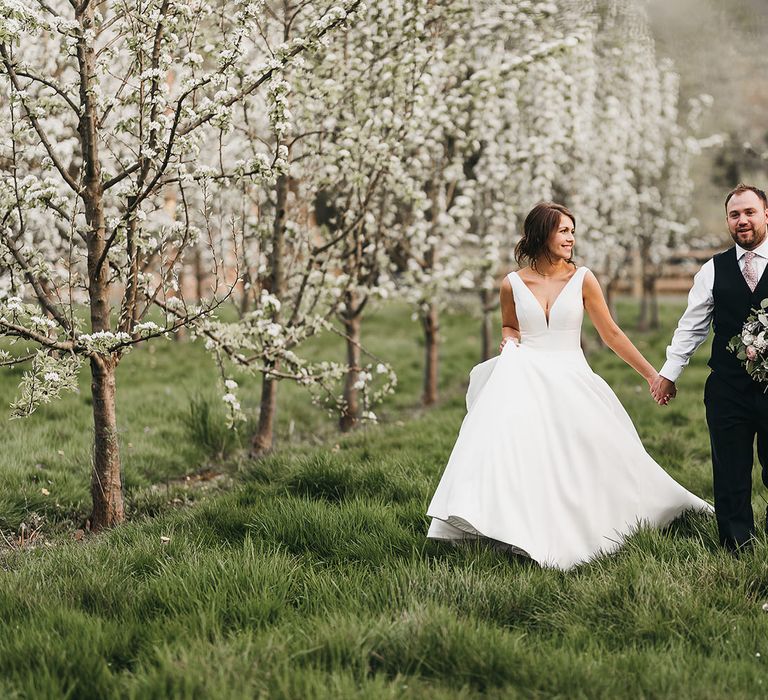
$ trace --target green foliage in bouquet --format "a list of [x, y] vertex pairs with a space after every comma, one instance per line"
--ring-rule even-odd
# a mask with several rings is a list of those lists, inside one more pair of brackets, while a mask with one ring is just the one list
[[734, 336], [728, 343], [728, 349], [735, 354], [744, 366], [747, 372], [755, 381], [766, 384], [766, 390], [768, 390], [768, 298], [761, 300], [759, 309], [752, 309], [753, 313], [748, 316], [740, 334]]

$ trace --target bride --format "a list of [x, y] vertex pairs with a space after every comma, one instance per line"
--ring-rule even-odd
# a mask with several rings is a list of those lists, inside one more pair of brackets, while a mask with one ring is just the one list
[[585, 267], [576, 267], [572, 260], [576, 217], [563, 205], [545, 202], [534, 207], [525, 220], [523, 236], [514, 251], [517, 262], [528, 266], [508, 274], [501, 285], [502, 343], [499, 356], [472, 368], [467, 396], [467, 413], [448, 463], [427, 512], [433, 519], [427, 537], [447, 540], [490, 539], [545, 566], [567, 569], [620, 547], [624, 538], [642, 523], [661, 528], [687, 509], [711, 511], [711, 506], [679, 485], [645, 451], [630, 418], [606, 382], [590, 370], [579, 344], [584, 308], [606, 345], [652, 385], [658, 374], [612, 319], [595, 275]]

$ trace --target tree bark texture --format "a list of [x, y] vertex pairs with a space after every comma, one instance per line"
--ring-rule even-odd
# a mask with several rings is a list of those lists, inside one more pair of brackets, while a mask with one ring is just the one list
[[276, 416], [277, 400], [277, 390], [278, 382], [265, 373], [263, 377], [260, 404], [259, 420], [257, 430], [251, 440], [251, 457], [261, 457], [272, 449], [274, 442], [274, 425]]
[[359, 378], [361, 367], [361, 353], [360, 348], [361, 320], [355, 292], [347, 292], [345, 310], [342, 316], [346, 336], [347, 358], [348, 369], [345, 379], [343, 395], [345, 404], [339, 422], [341, 432], [349, 432], [358, 424], [360, 417], [359, 389], [355, 386]]
[[438, 394], [438, 345], [439, 335], [438, 311], [435, 304], [429, 304], [426, 312], [423, 317], [423, 322], [425, 337], [425, 362], [424, 389], [422, 401], [425, 406], [433, 405], [437, 402]]
[[114, 526], [124, 521], [124, 508], [121, 475], [121, 465], [115, 404], [116, 393], [115, 376], [116, 360], [110, 356], [99, 355], [91, 357], [91, 387], [94, 428], [94, 448], [91, 480], [92, 512], [90, 518], [91, 530], [97, 531]]
[[[281, 300], [284, 295], [285, 282], [284, 277], [285, 228], [287, 215], [288, 177], [282, 174], [275, 184], [276, 209], [272, 235], [272, 248], [269, 261], [271, 272], [266, 288], [269, 293]], [[264, 373], [263, 377], [258, 428], [251, 440], [251, 456], [257, 457], [272, 449], [274, 442], [274, 426], [277, 403], [277, 381]], [[275, 312], [273, 320], [278, 323], [279, 312]]]
[[491, 358], [494, 346], [491, 314], [494, 309], [492, 302], [494, 294], [493, 290], [483, 289], [480, 293], [482, 314], [481, 331], [481, 362], [485, 361]]
[[[83, 157], [83, 179], [80, 193], [89, 230], [87, 237], [90, 321], [92, 332], [111, 331], [111, 306], [109, 273], [110, 265], [106, 255], [106, 228], [103, 199], [104, 194], [99, 153], [98, 119], [94, 97], [95, 54], [92, 42], [80, 39], [77, 46], [80, 98], [82, 113], [78, 127]], [[91, 529], [97, 531], [124, 522], [124, 513], [119, 446], [116, 419], [116, 406], [115, 370], [120, 356], [113, 355], [92, 355], [90, 359], [94, 428], [94, 436], [91, 490], [93, 505], [90, 521]], [[84, 36], [94, 29], [94, 3], [85, 4], [79, 19]]]
[[656, 291], [656, 277], [649, 275], [643, 278], [642, 296], [638, 324], [638, 329], [644, 331], [659, 329], [659, 324], [658, 301]]

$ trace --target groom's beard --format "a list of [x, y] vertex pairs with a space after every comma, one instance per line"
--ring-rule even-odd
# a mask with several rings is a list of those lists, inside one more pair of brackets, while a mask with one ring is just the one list
[[752, 250], [761, 244], [765, 238], [766, 234], [766, 227], [756, 228], [751, 227], [742, 231], [731, 231], [731, 236], [735, 243], [747, 250]]

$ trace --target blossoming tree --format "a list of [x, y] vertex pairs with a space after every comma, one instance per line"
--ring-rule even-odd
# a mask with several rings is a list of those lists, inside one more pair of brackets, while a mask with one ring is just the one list
[[[293, 379], [340, 410], [340, 428], [349, 429], [361, 419], [376, 418], [370, 407], [394, 385], [395, 377], [390, 367], [361, 346], [360, 318], [371, 296], [385, 296], [391, 283], [383, 253], [381, 215], [383, 185], [397, 161], [397, 145], [406, 126], [413, 82], [425, 57], [423, 12], [428, 2], [415, 2], [404, 8], [401, 4], [383, 2], [369, 8], [361, 21], [346, 33], [343, 41], [318, 50], [281, 74], [281, 83], [270, 94], [270, 123], [250, 120], [244, 149], [267, 143], [283, 148], [285, 167], [281, 177], [265, 186], [244, 188], [236, 193], [254, 213], [254, 221], [243, 227], [241, 247], [246, 264], [245, 276], [255, 295], [255, 307], [233, 324], [210, 320], [201, 325], [210, 348], [241, 370], [262, 375], [259, 425], [252, 441], [252, 454], [258, 455], [272, 448], [278, 382]], [[347, 347], [346, 362], [309, 362], [302, 355], [300, 345], [312, 335], [333, 329], [343, 336]], [[289, 14], [277, 9], [261, 30], [266, 34], [304, 33], [303, 25], [312, 20], [305, 7]], [[340, 331], [332, 324], [335, 318], [341, 321]], [[344, 383], [339, 394], [333, 386]]]
[[[241, 118], [238, 110], [296, 59], [338, 27], [348, 24], [360, 3], [350, 0], [318, 12], [304, 35], [272, 45], [264, 42], [258, 27], [272, 9], [264, 2], [210, 0], [103, 3], [54, 0], [36, 3], [2, 0], [0, 4], [0, 59], [5, 80], [2, 133], [3, 178], [0, 182], [3, 224], [0, 234], [4, 295], [0, 304], [0, 334], [38, 347], [31, 355], [5, 357], [6, 362], [29, 362], [13, 411], [27, 415], [39, 404], [74, 386], [83, 359], [90, 365], [94, 434], [91, 528], [98, 529], [119, 523], [124, 517], [115, 397], [115, 368], [127, 350], [138, 343], [167, 333], [207, 315], [227, 296], [235, 282], [215, 288], [204, 302], [190, 306], [178, 293], [178, 273], [188, 246], [208, 233], [192, 223], [186, 202], [191, 193], [209, 182], [209, 171], [198, 172], [197, 159], [221, 133], [220, 126]], [[269, 160], [237, 161], [231, 176], [235, 179], [280, 173], [280, 151]], [[153, 306], [163, 309], [157, 323], [149, 318]], [[169, 216], [167, 199], [175, 203]]]
[[[514, 224], [510, 219], [525, 194], [548, 182], [547, 159], [559, 155], [544, 148], [529, 159], [524, 151], [547, 138], [559, 124], [558, 119], [542, 120], [539, 108], [549, 110], [547, 104], [535, 104], [529, 98], [549, 86], [544, 80], [529, 94], [521, 87], [525, 79], [546, 65], [551, 57], [574, 43], [554, 26], [556, 7], [553, 3], [524, 3], [513, 5], [484, 2], [473, 4], [470, 13], [446, 33], [438, 58], [424, 77], [426, 91], [418, 113], [422, 127], [406, 145], [409, 150], [408, 165], [410, 177], [419, 189], [406, 216], [401, 214], [398, 224], [407, 261], [403, 285], [422, 323], [425, 341], [425, 364], [423, 402], [428, 405], [437, 400], [439, 325], [440, 311], [457, 292], [479, 288], [486, 318], [493, 308], [488, 291], [491, 279], [497, 276], [503, 237], [509, 240]], [[526, 99], [534, 111], [524, 112]]]

